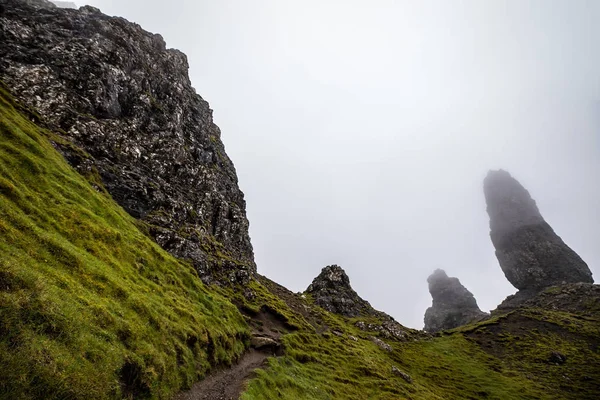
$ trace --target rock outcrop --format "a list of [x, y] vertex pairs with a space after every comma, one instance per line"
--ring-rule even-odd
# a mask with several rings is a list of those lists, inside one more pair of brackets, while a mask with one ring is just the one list
[[424, 319], [424, 330], [428, 332], [436, 332], [441, 330], [450, 329], [483, 319], [489, 315], [480, 310], [472, 293], [465, 288], [456, 277], [448, 277], [444, 270], [438, 269], [428, 278], [429, 290], [433, 300], [432, 307], [427, 308]]
[[336, 265], [323, 267], [321, 272], [308, 287], [305, 293], [311, 295], [317, 305], [330, 312], [351, 318], [356, 317], [366, 317], [368, 322], [360, 320], [355, 323], [356, 327], [365, 332], [372, 332], [386, 339], [403, 341], [408, 339], [409, 335], [408, 329], [398, 323], [394, 318], [383, 312], [374, 309], [369, 302], [361, 298], [351, 287], [349, 278], [343, 269]]
[[23, 103], [37, 111], [54, 132], [62, 132], [62, 137], [54, 138], [54, 143], [73, 167], [96, 184], [99, 191], [105, 188], [118, 203], [133, 216], [143, 221], [149, 232], [161, 246], [179, 258], [191, 260], [204, 282], [225, 281], [246, 282], [255, 271], [243, 193], [239, 189], [235, 168], [224, 149], [219, 129], [214, 123], [209, 105], [192, 88], [188, 75], [187, 57], [177, 50], [167, 49], [163, 37], [148, 32], [122, 18], [106, 16], [94, 7], [86, 6], [78, 10], [62, 9], [45, 0], [2, 0], [0, 11], [0, 78]]
[[37, 8], [56, 8], [57, 6], [53, 3], [48, 0], [21, 0], [21, 3], [22, 2], [29, 6]]
[[586, 263], [557, 235], [541, 215], [535, 202], [525, 188], [506, 171], [490, 171], [484, 181], [484, 191], [487, 204], [487, 209], [490, 219], [491, 239], [496, 250], [496, 256], [507, 279], [517, 288], [521, 290], [535, 291], [556, 284], [580, 282], [593, 283], [592, 274]]
[[502, 315], [519, 308], [532, 308], [573, 313], [592, 317], [600, 315], [600, 285], [584, 283], [573, 283], [549, 287], [537, 293], [531, 293], [527, 291], [520, 291], [506, 298], [496, 309], [492, 311], [492, 315]]
[[349, 278], [343, 269], [335, 264], [330, 266], [326, 266], [307, 288], [306, 292], [312, 296], [316, 304], [326, 310], [334, 313], [348, 317], [355, 317], [361, 315], [372, 315], [376, 312], [367, 301], [363, 300], [352, 288], [350, 284]]

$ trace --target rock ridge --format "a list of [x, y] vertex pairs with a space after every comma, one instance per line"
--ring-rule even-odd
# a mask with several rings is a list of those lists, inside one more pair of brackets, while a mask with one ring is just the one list
[[492, 315], [502, 315], [520, 308], [532, 308], [573, 313], [593, 317], [600, 314], [600, 285], [579, 282], [574, 283], [552, 286], [540, 291], [535, 292], [531, 291], [519, 291], [515, 294], [508, 296], [496, 309], [491, 312]]

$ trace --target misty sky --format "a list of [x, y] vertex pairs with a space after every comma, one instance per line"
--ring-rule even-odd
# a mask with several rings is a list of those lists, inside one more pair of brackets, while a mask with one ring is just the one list
[[424, 311], [431, 303], [425, 278], [437, 267], [458, 278], [474, 294], [481, 308], [487, 311], [516, 290], [506, 280], [493, 253], [481, 182], [489, 169], [506, 168], [531, 192], [547, 222], [589, 265], [597, 281], [600, 277], [600, 211], [600, 23], [600, 1], [510, 1], [276, 0], [230, 1], [88, 0], [107, 14], [122, 16], [164, 36], [168, 46], [178, 48], [188, 55], [193, 86], [211, 105], [229, 155], [235, 163], [241, 187], [246, 196], [248, 217], [259, 272], [295, 291], [303, 291], [325, 265], [336, 263], [345, 268], [357, 293], [407, 326], [422, 328]]

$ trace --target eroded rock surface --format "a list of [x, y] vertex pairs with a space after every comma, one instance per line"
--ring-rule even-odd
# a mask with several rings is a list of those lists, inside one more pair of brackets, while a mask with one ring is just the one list
[[600, 314], [600, 285], [584, 283], [573, 283], [550, 287], [538, 292], [532, 291], [520, 291], [506, 298], [496, 309], [492, 311], [492, 315], [502, 315], [519, 308], [533, 308], [573, 313], [594, 317]]
[[313, 281], [306, 291], [307, 293], [311, 294], [316, 304], [328, 311], [349, 317], [355, 317], [361, 315], [373, 314], [375, 311], [368, 302], [362, 299], [352, 288], [350, 284], [349, 278], [343, 269], [336, 265], [324, 267], [321, 272]]
[[399, 323], [391, 316], [383, 312], [374, 309], [369, 302], [361, 298], [351, 287], [349, 278], [343, 269], [335, 264], [324, 268], [307, 289], [306, 293], [311, 295], [317, 305], [328, 311], [347, 317], [364, 317], [368, 321], [360, 320], [355, 323], [356, 327], [366, 332], [372, 332], [386, 339], [402, 341], [407, 340], [413, 333]]
[[163, 37], [145, 31], [138, 25], [121, 18], [106, 16], [94, 7], [86, 6], [78, 10], [62, 9], [45, 0], [2, 0], [0, 14], [0, 78], [21, 101], [37, 111], [55, 132], [62, 132], [62, 139], [53, 141], [71, 165], [97, 185], [99, 190], [104, 187], [119, 204], [133, 216], [145, 222], [151, 234], [162, 247], [176, 256], [191, 261], [205, 282], [223, 281], [246, 282], [255, 271], [243, 193], [239, 189], [235, 168], [225, 152], [218, 127], [214, 124], [210, 107], [192, 88], [188, 75], [187, 57], [177, 50], [167, 49]]
[[525, 188], [505, 170], [490, 171], [484, 181], [484, 191], [487, 204], [487, 209], [490, 219], [491, 239], [496, 250], [496, 256], [507, 279], [519, 290], [535, 290], [558, 284], [580, 282], [593, 283], [592, 274], [586, 263], [557, 235], [541, 215], [535, 202]]
[[424, 330], [428, 332], [436, 332], [441, 330], [450, 329], [483, 319], [489, 315], [480, 310], [472, 293], [465, 288], [456, 277], [448, 277], [444, 270], [438, 269], [428, 278], [429, 290], [433, 300], [432, 305], [426, 311], [424, 320], [425, 324]]

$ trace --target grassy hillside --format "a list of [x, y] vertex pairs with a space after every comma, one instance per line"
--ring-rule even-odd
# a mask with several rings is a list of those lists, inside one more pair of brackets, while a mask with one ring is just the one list
[[[0, 399], [57, 399], [166, 398], [202, 377], [214, 365], [231, 363], [247, 348], [251, 331], [261, 332], [263, 322], [272, 318], [282, 334], [283, 356], [271, 358], [266, 369], [257, 371], [241, 398], [245, 400], [288, 399], [594, 399], [600, 389], [600, 317], [530, 308], [435, 336], [407, 329], [407, 340], [400, 341], [382, 337], [377, 331], [359, 330], [356, 321], [377, 324], [377, 317], [342, 318], [315, 306], [310, 297], [294, 294], [266, 279], [251, 282], [244, 290], [208, 288], [201, 283], [192, 268], [167, 254], [139, 230], [139, 223], [118, 207], [91, 176], [86, 179], [71, 169], [49, 142], [61, 139], [28, 120], [34, 115], [14, 102], [8, 93], [0, 88], [0, 293]], [[559, 365], [548, 360], [553, 351], [566, 355], [566, 363]], [[377, 337], [391, 346], [387, 349], [379, 347], [372, 338]]]
[[230, 362], [243, 352], [249, 330], [241, 315], [231, 303], [219, 295], [208, 291], [189, 266], [177, 261], [139, 231], [134, 220], [111, 200], [109, 196], [94, 189], [88, 181], [71, 169], [48, 141], [49, 133], [30, 122], [3, 88], [0, 93], [0, 366], [0, 399], [42, 398], [46, 399], [142, 397], [166, 398], [180, 387], [188, 385], [204, 374], [211, 365]]
[[[285, 356], [278, 358], [272, 358], [267, 369], [259, 371], [242, 396], [242, 400], [271, 399], [434, 399], [438, 400], [455, 399], [596, 399], [600, 389], [600, 318], [533, 308], [521, 310], [480, 323], [467, 326], [435, 336], [431, 336], [407, 329], [407, 340], [399, 341], [383, 338], [377, 331], [363, 331], [354, 326], [358, 320], [376, 324], [376, 318], [362, 317], [349, 319], [329, 313], [314, 305], [309, 296], [305, 298], [291, 293], [286, 294], [266, 282], [265, 286], [278, 296], [278, 303], [257, 289], [258, 297], [248, 307], [260, 308], [261, 304], [277, 308], [280, 315], [289, 319], [296, 328], [283, 337]], [[550, 361], [551, 354], [556, 351], [568, 357], [566, 364], [558, 365]], [[374, 344], [371, 337], [378, 337], [391, 346], [392, 351], [385, 350]], [[392, 366], [410, 375], [412, 383], [392, 371]]]

